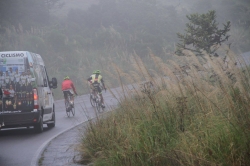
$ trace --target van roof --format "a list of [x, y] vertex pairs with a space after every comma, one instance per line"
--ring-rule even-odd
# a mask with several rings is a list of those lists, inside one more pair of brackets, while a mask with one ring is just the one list
[[21, 58], [26, 58], [26, 56], [29, 60], [30, 61], [33, 63], [35, 62], [36, 63], [44, 66], [44, 62], [41, 56], [38, 54], [27, 51], [3, 51], [5, 52], [0, 52], [0, 58], [16, 58], [14, 57]]
[[0, 52], [0, 58], [17, 57], [27, 57], [27, 52], [29, 51], [3, 51], [5, 52]]

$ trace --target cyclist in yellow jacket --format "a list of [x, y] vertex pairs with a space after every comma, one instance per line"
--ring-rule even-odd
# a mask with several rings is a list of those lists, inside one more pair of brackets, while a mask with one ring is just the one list
[[97, 89], [100, 96], [101, 97], [102, 107], [105, 108], [104, 101], [102, 94], [102, 90], [101, 85], [101, 83], [106, 92], [106, 89], [103, 78], [102, 78], [100, 70], [95, 70], [91, 76], [87, 79], [92, 86]]

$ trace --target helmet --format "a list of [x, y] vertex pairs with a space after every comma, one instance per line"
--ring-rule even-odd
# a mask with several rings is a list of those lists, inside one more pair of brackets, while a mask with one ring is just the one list
[[69, 76], [65, 76], [67, 77], [64, 77], [64, 80], [70, 79]]
[[95, 74], [100, 74], [101, 73], [100, 70], [96, 70], [92, 73]]

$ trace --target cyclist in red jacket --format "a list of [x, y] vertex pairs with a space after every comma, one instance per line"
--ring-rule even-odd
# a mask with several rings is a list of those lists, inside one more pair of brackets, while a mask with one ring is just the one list
[[[67, 99], [67, 95], [70, 95], [71, 97], [71, 101], [73, 101], [74, 98], [73, 97], [74, 94], [77, 95], [77, 94], [74, 84], [70, 79], [69, 76], [67, 76], [63, 79], [65, 80], [62, 82], [61, 88], [63, 92], [65, 100], [65, 103]], [[74, 103], [70, 103], [72, 104]], [[74, 93], [73, 92], [74, 90]]]

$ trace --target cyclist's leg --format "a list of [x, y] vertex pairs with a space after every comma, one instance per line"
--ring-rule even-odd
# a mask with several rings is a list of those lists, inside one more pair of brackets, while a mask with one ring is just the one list
[[93, 95], [94, 91], [95, 87], [94, 88], [93, 84], [90, 84], [90, 90]]
[[63, 91], [65, 101], [64, 101], [66, 104], [67, 96], [67, 91]]
[[70, 104], [73, 105], [74, 99], [73, 91], [71, 89], [70, 91], [69, 89], [68, 94], [70, 97]]
[[101, 90], [100, 86], [95, 87], [97, 88], [98, 95], [99, 95], [101, 99], [101, 103], [103, 103], [102, 90]]
[[102, 93], [99, 93], [99, 94], [101, 98], [101, 101], [104, 105], [104, 101]]
[[100, 86], [98, 86], [98, 92], [100, 96], [102, 105], [104, 106], [104, 101], [102, 93], [102, 88], [101, 90]]
[[69, 109], [69, 105], [66, 103], [69, 103], [68, 98], [68, 91], [63, 91], [64, 95], [65, 103], [66, 110], [68, 113]]

